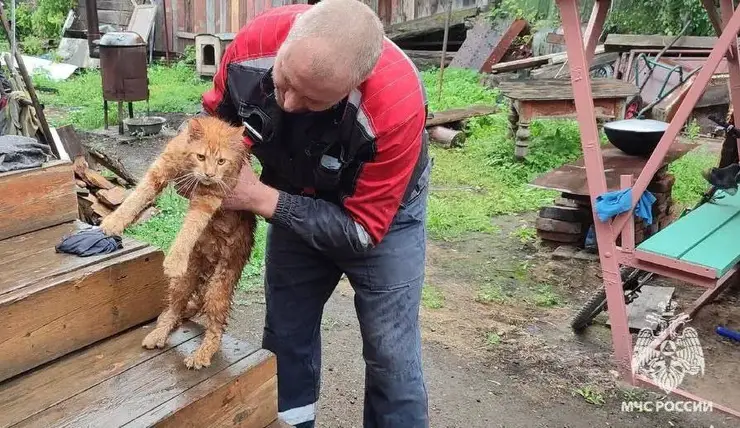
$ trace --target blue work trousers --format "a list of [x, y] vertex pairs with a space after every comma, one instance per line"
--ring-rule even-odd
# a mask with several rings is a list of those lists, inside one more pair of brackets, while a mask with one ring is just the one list
[[355, 292], [354, 298], [363, 344], [362, 354], [365, 362], [364, 428], [428, 428], [428, 399], [422, 369], [419, 311], [425, 269], [427, 196], [430, 165], [422, 176], [417, 190], [399, 210], [387, 234], [377, 246], [364, 254], [328, 257], [305, 244], [298, 235], [284, 228], [273, 226], [268, 228], [265, 283], [266, 299], [266, 319], [262, 346], [276, 354], [278, 370], [278, 407], [280, 419], [299, 428], [313, 428], [319, 395], [321, 360], [321, 320], [324, 306], [344, 272], [347, 276]]

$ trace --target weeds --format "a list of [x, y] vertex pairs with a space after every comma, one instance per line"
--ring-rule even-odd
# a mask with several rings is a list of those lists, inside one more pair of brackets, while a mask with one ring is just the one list
[[533, 295], [532, 300], [536, 306], [545, 307], [550, 307], [557, 306], [561, 304], [561, 299], [555, 292], [551, 286], [546, 284], [537, 286], [533, 291]]
[[529, 244], [534, 243], [537, 239], [537, 232], [535, 228], [530, 226], [523, 225], [511, 232], [511, 236], [519, 240], [523, 244]]
[[501, 342], [501, 338], [497, 333], [493, 332], [486, 332], [485, 337], [485, 342], [488, 348], [493, 347], [500, 344]]
[[573, 390], [573, 396], [579, 395], [585, 399], [585, 401], [591, 404], [599, 406], [603, 405], [606, 402], [602, 393], [594, 389], [590, 386], [585, 386], [580, 388]]
[[442, 292], [436, 287], [428, 284], [424, 284], [422, 291], [422, 304], [425, 308], [430, 309], [439, 309], [444, 307], [444, 296]]
[[475, 299], [476, 302], [488, 304], [493, 303], [503, 303], [506, 299], [503, 290], [499, 285], [495, 284], [486, 284], [481, 287]]

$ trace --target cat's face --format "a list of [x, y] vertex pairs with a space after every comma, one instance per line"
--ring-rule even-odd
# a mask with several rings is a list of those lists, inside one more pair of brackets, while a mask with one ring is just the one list
[[231, 186], [242, 165], [248, 165], [244, 158], [248, 155], [242, 139], [242, 129], [231, 126], [214, 118], [200, 118], [189, 120], [188, 131], [187, 157], [192, 168], [192, 175], [202, 184], [208, 186], [216, 184]]

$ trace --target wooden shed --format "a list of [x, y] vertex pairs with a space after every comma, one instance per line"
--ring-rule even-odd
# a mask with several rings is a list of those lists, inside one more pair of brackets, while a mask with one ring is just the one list
[[[158, 11], [155, 28], [155, 51], [182, 53], [185, 47], [194, 43], [197, 34], [235, 33], [252, 18], [262, 12], [277, 6], [300, 3], [316, 4], [317, 0], [97, 0], [100, 25], [106, 24], [121, 28], [126, 27], [134, 4], [150, 3], [158, 5]], [[389, 25], [432, 15], [439, 12], [443, 12], [448, 4], [446, 0], [363, 0], [377, 12], [384, 24]], [[75, 11], [78, 17], [70, 30], [85, 31], [85, 0], [80, 0]], [[482, 7], [487, 6], [492, 0], [453, 0], [453, 11], [477, 6]], [[165, 27], [164, 16], [167, 20]]]

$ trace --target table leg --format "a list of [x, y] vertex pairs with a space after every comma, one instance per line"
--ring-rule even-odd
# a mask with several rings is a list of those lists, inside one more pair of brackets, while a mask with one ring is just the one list
[[509, 132], [508, 137], [514, 139], [516, 135], [518, 127], [519, 115], [513, 102], [508, 116], [509, 122]]
[[515, 154], [516, 159], [523, 159], [526, 155], [528, 151], [528, 147], [530, 134], [529, 127], [530, 123], [528, 119], [526, 122], [518, 122], [518, 130], [516, 131]]
[[124, 128], [123, 121], [124, 117], [123, 116], [124, 112], [123, 101], [118, 101], [118, 108], [119, 134], [122, 135], [124, 134]]
[[108, 116], [108, 101], [104, 99], [104, 129], [107, 130], [108, 130], [108, 125], [109, 121]]

